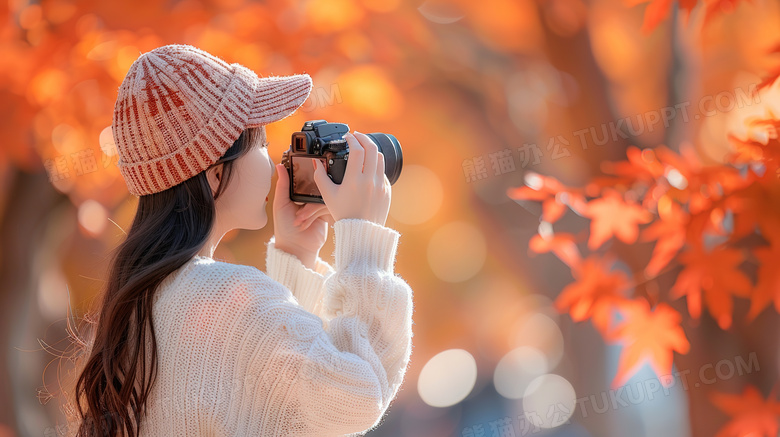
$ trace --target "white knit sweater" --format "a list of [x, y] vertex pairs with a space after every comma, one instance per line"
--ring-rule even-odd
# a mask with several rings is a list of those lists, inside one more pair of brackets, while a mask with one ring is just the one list
[[159, 371], [139, 434], [145, 437], [200, 436], [314, 436], [361, 435], [379, 424], [402, 384], [412, 350], [412, 289], [394, 270], [399, 232], [366, 220], [345, 219], [335, 222], [335, 269], [318, 257], [316, 271], [306, 268], [297, 258], [274, 247], [274, 237], [267, 243], [266, 274], [253, 267], [196, 257], [165, 279], [156, 295], [153, 318], [157, 336]]

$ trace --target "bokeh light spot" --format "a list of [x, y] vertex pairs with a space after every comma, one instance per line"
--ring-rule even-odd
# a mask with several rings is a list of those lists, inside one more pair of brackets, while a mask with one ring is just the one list
[[515, 349], [509, 352], [499, 361], [494, 372], [494, 384], [498, 393], [507, 398], [512, 399], [519, 399], [523, 397], [526, 389], [532, 380], [545, 373], [549, 370], [547, 360], [544, 354], [535, 348], [523, 346]]
[[434, 233], [429, 242], [428, 249], [428, 262], [434, 274], [443, 281], [452, 282], [460, 282], [470, 279], [479, 272], [485, 263], [487, 252], [487, 245], [483, 233], [473, 225], [463, 222], [452, 222], [442, 227]]
[[341, 75], [338, 80], [338, 86], [342, 94], [344, 102], [357, 113], [378, 119], [389, 119], [399, 115], [402, 105], [402, 97], [396, 87], [383, 70], [376, 66], [364, 65], [352, 69]]
[[558, 365], [564, 354], [564, 339], [559, 327], [553, 319], [546, 315], [541, 313], [535, 313], [526, 318], [522, 319], [517, 323], [515, 334], [513, 340], [513, 344], [517, 346], [526, 346], [531, 347], [542, 352], [545, 356], [549, 366], [548, 370], [554, 369]]
[[554, 374], [547, 374], [535, 378], [528, 386], [523, 397], [523, 413], [529, 421], [542, 428], [553, 428], [564, 424], [573, 414], [576, 402], [576, 394], [571, 384], [564, 377]]
[[311, 0], [306, 5], [306, 13], [309, 23], [314, 31], [321, 33], [331, 33], [340, 31], [358, 25], [363, 16], [363, 8], [359, 7], [353, 0]]
[[418, 381], [418, 392], [423, 401], [429, 405], [436, 407], [446, 407], [454, 405], [463, 400], [473, 389], [477, 376], [477, 368], [476, 361], [470, 353], [462, 349], [451, 349], [439, 353], [430, 359], [421, 370]]
[[43, 272], [40, 278], [38, 292], [38, 305], [42, 315], [45, 319], [50, 320], [60, 319], [64, 316], [68, 303], [69, 298], [66, 279], [62, 273], [58, 269], [50, 268]]
[[405, 224], [412, 225], [420, 224], [429, 220], [439, 211], [444, 197], [442, 184], [439, 178], [434, 172], [423, 166], [415, 165], [405, 165], [402, 175], [393, 186], [393, 201], [391, 205], [390, 214], [393, 218]]
[[98, 235], [105, 229], [108, 217], [106, 209], [98, 202], [90, 199], [81, 204], [78, 209], [78, 218], [79, 224], [93, 236]]

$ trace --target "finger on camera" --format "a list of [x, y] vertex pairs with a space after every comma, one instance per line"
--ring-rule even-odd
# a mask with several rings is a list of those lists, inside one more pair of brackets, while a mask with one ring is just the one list
[[[314, 217], [319, 216], [323, 214], [327, 214], [328, 212], [327, 208], [320, 204], [306, 204], [309, 205], [320, 205], [320, 208], [311, 208], [304, 212], [296, 215], [295, 223], [299, 224]], [[303, 208], [300, 210], [303, 211]]]
[[[309, 225], [309, 227], [320, 223], [321, 222], [328, 224], [332, 224], [323, 216], [324, 217], [319, 217]], [[304, 230], [306, 229], [301, 229]]]
[[364, 134], [357, 131], [355, 136], [363, 147], [365, 151], [363, 173], [372, 177], [376, 171], [377, 165], [378, 148], [371, 138]]
[[303, 224], [299, 227], [301, 231], [303, 231], [307, 230], [310, 226], [316, 222], [316, 220], [314, 221], [309, 223], [305, 223]]
[[321, 217], [322, 217], [328, 214], [328, 212], [326, 211], [318, 211], [317, 213], [313, 214], [313, 215], [302, 222], [301, 228], [304, 229], [308, 228], [312, 223]]
[[277, 181], [275, 191], [275, 202], [281, 205], [285, 205], [292, 202], [289, 198], [289, 180], [286, 168], [281, 164], [277, 164], [276, 167], [277, 177]]
[[362, 173], [365, 152], [363, 147], [355, 136], [351, 133], [347, 133], [345, 137], [347, 141], [349, 149], [349, 158], [347, 162], [344, 179], [346, 179], [361, 175]]
[[327, 175], [327, 171], [322, 163], [318, 159], [312, 158], [312, 161], [316, 164], [313, 177], [315, 184], [319, 190], [324, 200], [327, 202], [327, 198], [329, 198], [334, 189], [336, 185]]
[[326, 208], [326, 206], [322, 204], [314, 203], [307, 203], [296, 211], [296, 218], [307, 218], [319, 210]]
[[386, 165], [385, 161], [384, 156], [382, 153], [378, 153], [377, 156], [377, 161], [376, 174], [379, 176], [386, 174]]

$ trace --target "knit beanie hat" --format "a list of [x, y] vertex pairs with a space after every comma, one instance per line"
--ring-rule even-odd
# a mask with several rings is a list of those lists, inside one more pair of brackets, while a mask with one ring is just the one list
[[247, 128], [258, 127], [287, 117], [305, 102], [312, 88], [310, 75], [272, 76], [259, 78], [255, 72], [237, 63], [229, 64], [217, 57], [190, 45], [173, 44], [157, 48], [141, 55], [131, 66], [119, 89], [113, 115], [112, 132], [119, 156], [118, 168], [131, 194], [138, 196], [160, 192], [176, 185], [202, 172], [219, 159]]

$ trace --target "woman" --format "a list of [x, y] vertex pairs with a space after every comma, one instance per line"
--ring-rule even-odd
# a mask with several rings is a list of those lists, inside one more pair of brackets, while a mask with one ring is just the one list
[[[342, 185], [333, 184], [321, 165], [315, 169], [315, 181], [327, 205], [290, 202], [288, 173], [268, 156], [265, 125], [289, 116], [308, 98], [312, 85], [309, 75], [261, 78], [241, 64], [231, 64], [190, 45], [169, 45], [144, 53], [134, 62], [119, 89], [112, 126], [121, 172], [130, 192], [139, 197], [137, 213], [125, 240], [117, 249], [102, 299], [90, 326], [75, 387], [72, 433], [79, 436], [327, 436], [360, 433], [377, 426], [398, 391], [410, 360], [413, 304], [411, 288], [393, 270], [400, 233], [384, 226], [392, 195], [381, 152], [365, 134], [347, 134], [350, 156]], [[266, 206], [274, 167], [278, 176], [273, 207], [275, 234], [267, 244], [266, 273], [252, 267], [215, 260], [212, 256], [223, 235], [233, 229], [259, 229], [267, 225]], [[332, 224], [335, 236], [335, 267], [318, 256]]]

